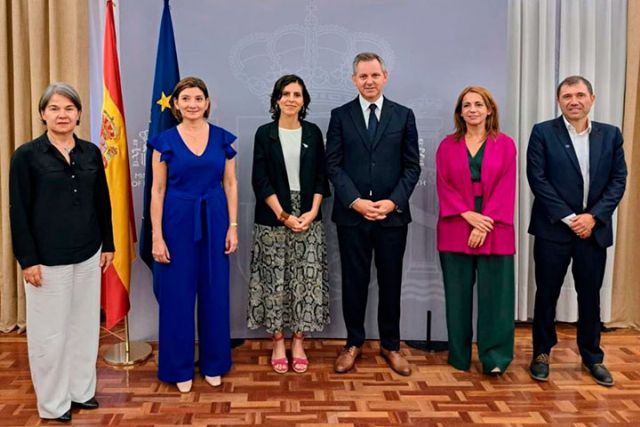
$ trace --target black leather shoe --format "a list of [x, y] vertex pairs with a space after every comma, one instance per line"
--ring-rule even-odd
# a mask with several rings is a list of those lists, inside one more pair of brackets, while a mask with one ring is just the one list
[[604, 386], [610, 387], [614, 385], [614, 381], [610, 373], [604, 364], [600, 363], [596, 363], [592, 364], [583, 363], [583, 365], [589, 372], [595, 381], [597, 383]]
[[549, 355], [546, 353], [541, 353], [536, 356], [532, 361], [529, 367], [530, 376], [534, 379], [538, 381], [548, 381], [549, 371]]
[[95, 397], [93, 397], [91, 398], [85, 402], [72, 402], [72, 407], [78, 409], [91, 410], [99, 408], [99, 404]]
[[72, 418], [71, 409], [69, 409], [69, 410], [59, 417], [54, 419], [45, 419], [48, 421], [56, 421], [60, 422], [67, 423], [71, 422]]

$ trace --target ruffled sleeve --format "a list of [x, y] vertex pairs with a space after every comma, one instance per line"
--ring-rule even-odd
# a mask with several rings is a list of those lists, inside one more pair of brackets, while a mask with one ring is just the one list
[[148, 147], [159, 152], [161, 154], [160, 159], [161, 162], [169, 162], [173, 155], [173, 150], [170, 143], [169, 139], [167, 136], [167, 132], [163, 132], [147, 142]]
[[237, 137], [224, 129], [221, 129], [222, 135], [223, 144], [223, 148], [225, 153], [225, 157], [228, 159], [234, 158], [237, 153], [235, 149], [232, 147], [232, 143], [237, 139]]

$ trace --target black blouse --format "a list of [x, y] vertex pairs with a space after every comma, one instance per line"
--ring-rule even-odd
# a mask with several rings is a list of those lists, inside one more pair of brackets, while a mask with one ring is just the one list
[[45, 133], [36, 139], [19, 147], [13, 155], [10, 170], [10, 218], [14, 253], [22, 268], [40, 264], [51, 266], [79, 263], [89, 258], [102, 246], [102, 252], [114, 252], [110, 199], [100, 150], [92, 143], [79, 139], [74, 135], [75, 147], [70, 153], [70, 165], [50, 141]]

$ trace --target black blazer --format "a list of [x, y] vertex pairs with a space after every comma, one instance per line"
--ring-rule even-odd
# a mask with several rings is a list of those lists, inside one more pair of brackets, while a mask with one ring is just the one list
[[586, 209], [583, 209], [583, 181], [577, 156], [562, 116], [558, 118], [535, 125], [531, 134], [527, 151], [527, 175], [530, 187], [535, 197], [528, 232], [533, 235], [552, 241], [567, 242], [574, 238], [574, 232], [560, 220], [572, 213], [591, 213], [597, 220], [593, 232], [594, 238], [601, 247], [612, 246], [613, 240], [611, 217], [625, 190], [627, 170], [624, 157], [623, 140], [620, 130], [612, 125], [591, 121], [592, 128], [589, 138], [589, 190]]
[[376, 200], [390, 199], [397, 205], [397, 209], [380, 222], [384, 226], [399, 226], [407, 224], [411, 221], [409, 198], [420, 176], [420, 171], [417, 128], [413, 111], [384, 97], [379, 126], [373, 142], [369, 140], [362, 110], [358, 98], [332, 111], [327, 136], [327, 173], [334, 186], [335, 196], [332, 219], [336, 224], [348, 226], [358, 225], [365, 220], [359, 213], [348, 207], [357, 198]]
[[[255, 223], [272, 226], [282, 226], [274, 213], [264, 200], [269, 196], [275, 194], [284, 210], [291, 213], [291, 196], [286, 168], [281, 144], [278, 134], [278, 122], [274, 121], [260, 126], [256, 132], [254, 143], [254, 152], [252, 172], [252, 184], [256, 198], [255, 213]], [[326, 175], [324, 157], [324, 143], [321, 131], [317, 125], [306, 121], [302, 121], [301, 156], [300, 160], [301, 212], [308, 212], [312, 207], [314, 194], [321, 194], [325, 197], [330, 196], [329, 184]], [[322, 220], [320, 210], [314, 221]]]

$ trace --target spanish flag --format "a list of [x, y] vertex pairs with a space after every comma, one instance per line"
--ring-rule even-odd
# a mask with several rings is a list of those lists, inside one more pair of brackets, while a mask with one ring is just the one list
[[106, 315], [106, 326], [109, 330], [125, 317], [129, 310], [129, 291], [132, 262], [135, 258], [134, 244], [136, 237], [134, 221], [129, 163], [121, 85], [112, 0], [107, 0], [104, 42], [103, 77], [104, 81], [102, 115], [102, 126], [100, 136], [100, 144], [110, 195], [114, 240], [116, 250], [113, 264], [102, 276], [101, 305]]

